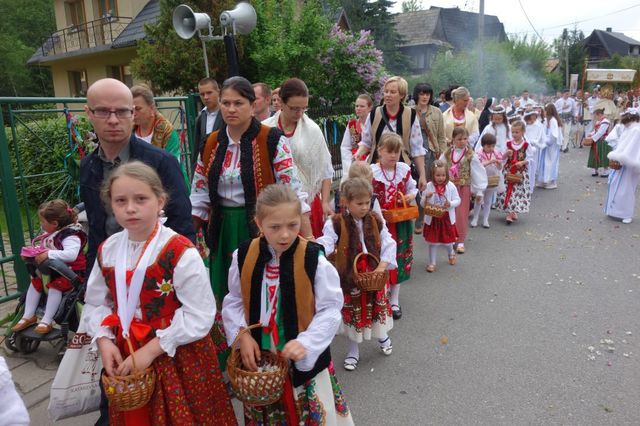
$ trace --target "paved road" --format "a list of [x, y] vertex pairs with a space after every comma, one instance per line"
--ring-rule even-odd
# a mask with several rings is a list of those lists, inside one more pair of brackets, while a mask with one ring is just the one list
[[[437, 272], [426, 274], [426, 245], [423, 240], [415, 241], [414, 275], [400, 293], [404, 315], [391, 333], [395, 353], [386, 359], [373, 344], [365, 345], [357, 373], [338, 373], [357, 423], [379, 425], [503, 425], [559, 424], [568, 425], [640, 425], [640, 265], [638, 251], [640, 244], [640, 220], [627, 226], [606, 217], [601, 211], [607, 184], [603, 178], [592, 178], [585, 167], [587, 150], [574, 150], [562, 156], [560, 185], [558, 190], [538, 190], [533, 194], [532, 212], [508, 228], [499, 212], [492, 212], [491, 229], [471, 229], [466, 252], [455, 267], [448, 266], [444, 251], [439, 255]], [[342, 361], [345, 340], [339, 337], [334, 344], [334, 360]]]
[[[405, 315], [392, 332], [394, 354], [385, 358], [372, 343], [362, 345], [359, 370], [350, 374], [341, 369], [346, 339], [337, 336], [332, 349], [344, 391], [358, 425], [567, 425], [640, 425], [640, 264], [638, 254], [640, 242], [640, 219], [629, 226], [606, 218], [601, 211], [607, 182], [590, 177], [585, 167], [587, 150], [574, 150], [562, 156], [560, 188], [554, 191], [536, 190], [531, 213], [509, 228], [504, 224], [502, 215], [494, 211], [490, 230], [480, 229], [471, 230], [466, 252], [455, 267], [447, 266], [445, 252], [440, 253], [438, 269], [433, 275], [423, 272], [426, 262], [426, 246], [423, 240], [415, 240], [414, 277], [402, 289], [401, 300]], [[33, 425], [45, 424], [46, 401], [32, 408]], [[95, 416], [90, 415], [64, 424], [89, 424]]]

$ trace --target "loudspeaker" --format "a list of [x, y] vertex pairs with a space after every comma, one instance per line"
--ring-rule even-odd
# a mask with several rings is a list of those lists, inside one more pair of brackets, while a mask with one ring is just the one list
[[248, 34], [256, 27], [257, 19], [257, 15], [254, 8], [248, 3], [244, 2], [239, 2], [233, 10], [225, 11], [220, 14], [220, 22], [222, 27], [232, 26], [237, 33], [242, 34]]
[[174, 9], [172, 19], [174, 28], [179, 37], [185, 39], [189, 39], [193, 37], [197, 31], [209, 28], [211, 20], [207, 13], [196, 13], [188, 6], [183, 4], [178, 6]]

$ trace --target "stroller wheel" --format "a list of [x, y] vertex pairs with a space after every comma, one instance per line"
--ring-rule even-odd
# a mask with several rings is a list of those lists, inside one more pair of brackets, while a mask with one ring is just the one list
[[5, 338], [4, 342], [6, 347], [10, 350], [14, 352], [18, 352], [19, 350], [17, 346], [16, 345], [16, 335], [13, 331]]
[[36, 351], [40, 344], [41, 340], [33, 339], [25, 336], [21, 334], [17, 334], [15, 340], [16, 346], [21, 353], [28, 354]]

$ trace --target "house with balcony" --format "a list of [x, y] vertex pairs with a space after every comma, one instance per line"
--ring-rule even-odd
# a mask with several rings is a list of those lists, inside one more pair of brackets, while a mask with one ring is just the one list
[[597, 67], [601, 61], [612, 58], [616, 54], [623, 56], [632, 56], [636, 57], [640, 56], [640, 41], [631, 38], [622, 33], [613, 31], [612, 27], [607, 27], [605, 31], [596, 29], [583, 41], [587, 54], [589, 67]]
[[43, 41], [42, 46], [33, 54], [27, 63], [50, 67], [53, 79], [55, 96], [60, 97], [84, 96], [89, 85], [99, 79], [107, 77], [115, 78], [130, 86], [135, 83], [129, 65], [136, 54], [136, 43], [144, 37], [144, 23], [156, 23], [160, 13], [159, 0], [53, 0], [55, 5], [56, 31]]

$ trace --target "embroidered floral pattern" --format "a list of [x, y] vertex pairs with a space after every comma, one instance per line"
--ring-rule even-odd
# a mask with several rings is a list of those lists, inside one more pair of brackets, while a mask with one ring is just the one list
[[167, 280], [163, 280], [162, 282], [158, 282], [157, 287], [158, 287], [156, 291], [161, 295], [159, 296], [166, 296], [170, 294], [170, 293], [174, 291], [173, 286], [170, 279], [168, 282]]

